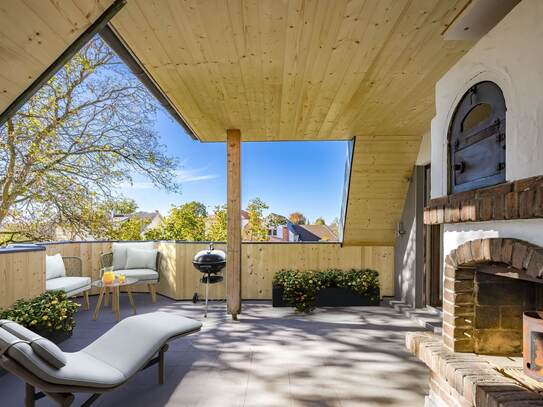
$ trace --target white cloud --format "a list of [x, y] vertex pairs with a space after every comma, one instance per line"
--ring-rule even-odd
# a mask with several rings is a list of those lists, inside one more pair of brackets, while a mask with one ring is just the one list
[[[217, 174], [205, 174], [206, 168], [201, 169], [187, 170], [178, 170], [174, 173], [176, 174], [175, 180], [181, 184], [191, 182], [196, 182], [214, 179], [216, 179], [220, 176]], [[146, 190], [155, 188], [154, 183], [147, 181], [136, 181], [132, 183], [128, 182], [124, 182], [119, 185], [121, 188], [128, 189]]]

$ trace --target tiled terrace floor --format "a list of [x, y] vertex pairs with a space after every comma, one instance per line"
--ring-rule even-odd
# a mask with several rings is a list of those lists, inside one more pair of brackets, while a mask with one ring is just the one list
[[[201, 332], [172, 343], [167, 354], [166, 385], [158, 386], [156, 366], [140, 373], [124, 386], [99, 398], [95, 406], [203, 406], [218, 407], [241, 406], [411, 406], [422, 407], [427, 389], [427, 369], [404, 349], [404, 332], [422, 329], [413, 322], [395, 313], [391, 308], [377, 307], [322, 308], [311, 315], [297, 315], [289, 308], [272, 308], [268, 302], [244, 303], [243, 312], [239, 321], [235, 322], [226, 317], [224, 302], [215, 302]], [[91, 312], [81, 310], [78, 315], [78, 322], [73, 337], [61, 344], [64, 351], [75, 351], [87, 345], [115, 324], [111, 310], [103, 311], [98, 321], [92, 321]], [[139, 314], [160, 310], [203, 320], [202, 303], [176, 302], [160, 297], [157, 304], [152, 304], [148, 295], [139, 294], [136, 298]], [[20, 380], [10, 375], [0, 376], [0, 406], [23, 406], [24, 385]], [[131, 314], [127, 299], [123, 297], [120, 302], [124, 318]], [[48, 399], [37, 401], [37, 406], [53, 406]], [[75, 405], [80, 405], [84, 399], [80, 394]]]

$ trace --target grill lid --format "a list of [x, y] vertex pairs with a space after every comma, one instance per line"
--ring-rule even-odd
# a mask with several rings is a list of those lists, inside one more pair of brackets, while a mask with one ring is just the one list
[[210, 244], [209, 248], [201, 251], [196, 254], [193, 259], [193, 264], [224, 264], [226, 261], [226, 255], [223, 250], [218, 250], [214, 249], [213, 244]]

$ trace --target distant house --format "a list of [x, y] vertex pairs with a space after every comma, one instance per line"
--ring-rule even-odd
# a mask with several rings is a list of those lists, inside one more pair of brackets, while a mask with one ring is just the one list
[[297, 242], [336, 241], [339, 239], [329, 226], [325, 225], [300, 225], [292, 223], [289, 219], [281, 215], [273, 213], [267, 216], [268, 228], [268, 232], [269, 240], [273, 242]]
[[[147, 231], [159, 227], [163, 222], [163, 218], [159, 211], [151, 212], [139, 211], [128, 215], [118, 214], [113, 214], [113, 224], [120, 224], [130, 219], [140, 219], [142, 222], [141, 233], [142, 237]], [[149, 223], [144, 222], [148, 219]]]
[[336, 235], [329, 226], [325, 225], [318, 224], [310, 225], [304, 225], [292, 224], [291, 230], [295, 237], [294, 241], [307, 242], [330, 241], [338, 241], [338, 237]]

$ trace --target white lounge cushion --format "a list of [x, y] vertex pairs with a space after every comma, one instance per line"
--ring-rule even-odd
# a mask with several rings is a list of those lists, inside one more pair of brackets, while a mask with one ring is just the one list
[[[169, 313], [161, 312], [153, 312], [129, 317], [122, 320], [99, 338], [81, 351], [86, 353], [113, 366], [120, 371], [128, 378], [137, 372], [169, 339], [178, 335], [185, 334], [199, 330], [202, 326], [202, 322]], [[135, 338], [138, 340], [129, 340]]]
[[156, 262], [158, 250], [154, 249], [138, 249], [129, 247], [127, 250], [127, 257], [125, 269], [149, 269], [156, 270]]
[[62, 351], [56, 344], [21, 325], [12, 321], [6, 320], [0, 320], [0, 327], [20, 339], [28, 341], [33, 351], [40, 357], [55, 368], [59, 369], [65, 366], [67, 362], [65, 355]]
[[127, 269], [123, 270], [117, 270], [115, 275], [122, 274], [129, 278], [133, 278], [139, 281], [155, 281], [159, 279], [159, 273], [154, 270], [148, 269]]
[[46, 255], [46, 280], [52, 279], [60, 277], [64, 277], [66, 275], [65, 266], [61, 254], [57, 254], [52, 256]]
[[112, 244], [113, 261], [112, 262], [113, 270], [126, 269], [127, 251], [128, 248], [143, 249], [154, 249], [154, 242], [116, 242]]
[[91, 281], [90, 277], [61, 277], [52, 279], [46, 281], [46, 291], [61, 290], [67, 293], [74, 291], [79, 290], [86, 288], [91, 288]]
[[[202, 324], [198, 321], [167, 313], [155, 312], [127, 318], [121, 321], [95, 341], [79, 352], [71, 353], [64, 353], [66, 360], [66, 365], [59, 369], [55, 369], [38, 357], [27, 343], [17, 342], [18, 338], [0, 328], [0, 353], [7, 349], [7, 355], [19, 363], [35, 375], [46, 382], [70, 386], [78, 386], [94, 388], [111, 388], [119, 386], [144, 367], [147, 362], [153, 357], [168, 340], [180, 335], [195, 332], [201, 328]], [[138, 340], [130, 340], [137, 336]]]

